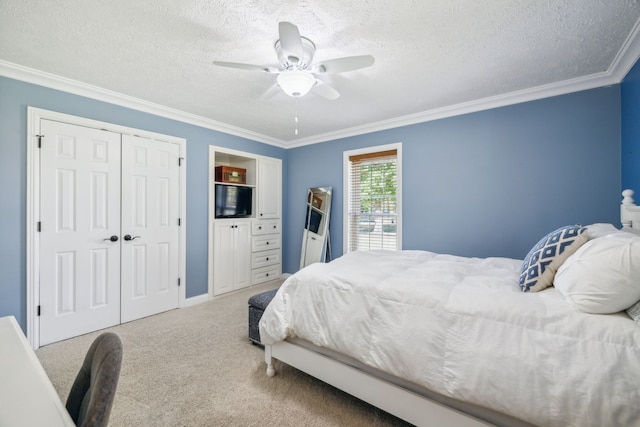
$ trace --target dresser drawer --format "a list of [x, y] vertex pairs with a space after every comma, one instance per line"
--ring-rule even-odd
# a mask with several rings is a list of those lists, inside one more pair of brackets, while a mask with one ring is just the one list
[[280, 248], [281, 242], [281, 236], [278, 234], [274, 235], [267, 235], [255, 237], [252, 240], [252, 252], [262, 251]]
[[251, 268], [259, 268], [279, 264], [280, 262], [280, 251], [276, 249], [277, 250], [272, 250], [252, 253], [252, 261]]
[[252, 222], [252, 235], [259, 235], [280, 233], [281, 226], [279, 220], [273, 221], [257, 220]]
[[280, 276], [280, 265], [271, 266], [258, 269], [252, 270], [252, 284], [257, 284], [274, 280], [278, 279]]

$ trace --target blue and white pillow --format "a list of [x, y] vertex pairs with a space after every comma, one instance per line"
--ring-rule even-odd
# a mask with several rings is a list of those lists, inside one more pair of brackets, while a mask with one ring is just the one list
[[560, 265], [581, 246], [588, 241], [588, 236], [586, 232], [586, 228], [579, 225], [571, 225], [559, 228], [546, 235], [531, 249], [525, 258], [521, 268], [519, 283], [520, 288], [524, 292], [536, 292], [544, 289], [552, 285], [555, 274]]
[[627, 309], [626, 312], [634, 321], [640, 325], [640, 301], [639, 301]]

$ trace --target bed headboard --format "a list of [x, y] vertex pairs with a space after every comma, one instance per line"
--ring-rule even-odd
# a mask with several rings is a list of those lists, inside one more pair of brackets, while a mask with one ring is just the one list
[[621, 205], [621, 222], [623, 227], [638, 229], [640, 230], [640, 206], [636, 206], [634, 199], [633, 200], [634, 190], [627, 189], [622, 192], [623, 199]]

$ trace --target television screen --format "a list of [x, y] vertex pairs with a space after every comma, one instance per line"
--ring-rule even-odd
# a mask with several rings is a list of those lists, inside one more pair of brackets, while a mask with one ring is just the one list
[[250, 217], [252, 213], [252, 187], [216, 184], [215, 201], [215, 218], [239, 218]]

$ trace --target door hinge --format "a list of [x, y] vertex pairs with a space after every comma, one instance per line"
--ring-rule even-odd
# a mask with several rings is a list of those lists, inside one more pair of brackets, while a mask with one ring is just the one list
[[182, 286], [181, 285], [181, 278], [178, 278], [178, 287]]
[[36, 135], [36, 136], [38, 139], [38, 148], [41, 148], [42, 142], [42, 138], [45, 136], [43, 135]]
[[41, 232], [41, 223], [39, 220], [37, 223], [37, 232]]
[[37, 316], [40, 316], [41, 314], [41, 307], [39, 304], [37, 307]]
[[178, 165], [181, 166], [182, 166], [182, 160], [184, 160], [184, 157], [178, 157]]

